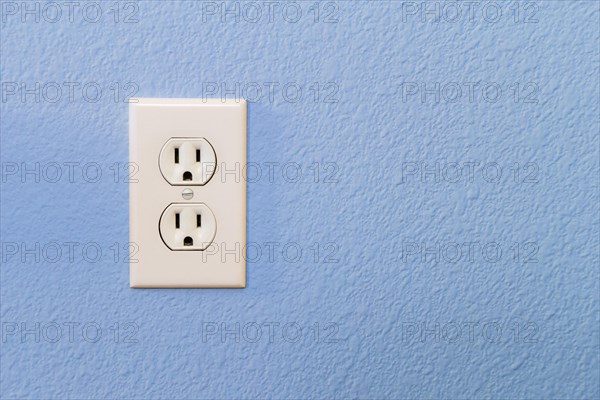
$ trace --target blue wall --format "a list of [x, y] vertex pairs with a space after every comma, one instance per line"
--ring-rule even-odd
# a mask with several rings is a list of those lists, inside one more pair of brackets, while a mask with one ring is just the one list
[[[2, 3], [1, 48], [2, 263], [1, 272], [1, 398], [322, 398], [345, 397], [396, 398], [596, 398], [600, 397], [599, 292], [599, 3], [595, 2], [482, 3], [470, 14], [464, 2], [457, 17], [455, 3], [427, 3], [442, 15], [421, 14], [421, 3], [298, 3], [302, 16], [280, 2], [271, 17], [265, 3], [229, 4], [234, 14], [219, 15], [220, 2], [121, 2], [117, 19], [113, 2], [78, 6], [70, 18], [68, 6], [33, 2], [26, 4], [35, 14], [24, 14], [21, 2]], [[248, 184], [248, 287], [243, 290], [130, 290], [124, 250], [128, 240], [128, 187], [124, 180], [128, 151], [127, 97], [218, 97], [237, 84], [248, 98], [248, 156], [254, 180]]]

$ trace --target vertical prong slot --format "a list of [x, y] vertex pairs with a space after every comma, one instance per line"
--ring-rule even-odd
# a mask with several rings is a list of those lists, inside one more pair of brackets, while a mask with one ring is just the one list
[[178, 164], [179, 162], [179, 148], [175, 148], [174, 151], [174, 160], [175, 164]]
[[175, 225], [176, 229], [179, 229], [180, 227], [180, 215], [181, 214], [177, 213], [175, 215]]
[[196, 149], [196, 162], [200, 162], [200, 149]]
[[200, 228], [201, 226], [201, 216], [199, 213], [197, 216], [197, 227]]

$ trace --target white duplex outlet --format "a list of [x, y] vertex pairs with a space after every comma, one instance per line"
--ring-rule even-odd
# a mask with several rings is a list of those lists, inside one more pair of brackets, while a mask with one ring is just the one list
[[241, 250], [246, 246], [246, 183], [241, 176], [220, 172], [240, 170], [246, 163], [246, 101], [238, 99], [181, 99], [131, 98], [129, 113], [129, 159], [136, 167], [137, 173], [131, 177], [129, 185], [130, 241], [137, 252], [130, 254], [130, 286], [135, 288], [202, 287], [245, 288], [246, 263]]

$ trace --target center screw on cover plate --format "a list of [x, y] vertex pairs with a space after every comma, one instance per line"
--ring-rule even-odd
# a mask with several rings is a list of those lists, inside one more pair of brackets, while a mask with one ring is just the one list
[[194, 194], [192, 190], [192, 189], [187, 188], [182, 191], [182, 197], [187, 200], [189, 200], [193, 198]]

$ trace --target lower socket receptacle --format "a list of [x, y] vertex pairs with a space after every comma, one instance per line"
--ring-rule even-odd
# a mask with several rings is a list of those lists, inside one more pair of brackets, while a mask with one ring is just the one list
[[216, 233], [216, 220], [214, 215], [208, 206], [202, 203], [171, 203], [163, 212], [160, 218], [159, 227], [160, 235], [163, 241], [168, 248], [175, 251], [201, 251], [206, 249], [213, 241]]

